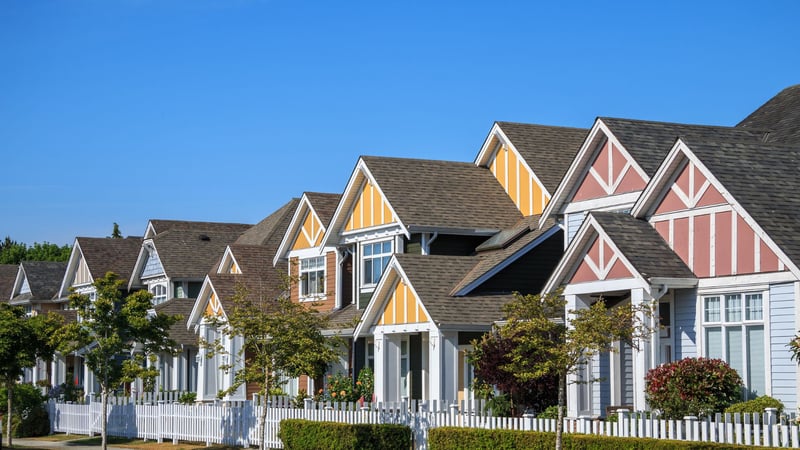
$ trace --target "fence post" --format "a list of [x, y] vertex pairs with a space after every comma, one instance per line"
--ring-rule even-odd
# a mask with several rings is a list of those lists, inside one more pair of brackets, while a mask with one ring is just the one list
[[159, 400], [157, 403], [157, 424], [158, 422], [157, 429], [157, 443], [163, 443], [164, 426], [163, 421], [164, 415], [163, 410], [165, 401]]
[[579, 422], [580, 424], [578, 432], [582, 433], [583, 434], [590, 434], [591, 426], [591, 416], [587, 415], [582, 415], [580, 416], [579, 417]]
[[529, 413], [525, 413], [522, 417], [523, 417], [523, 429], [527, 431], [531, 431], [533, 428], [533, 421], [535, 417], [533, 414]]
[[686, 440], [698, 440], [698, 436], [695, 436], [694, 430], [694, 426], [699, 417], [693, 416], [684, 416], [683, 420], [685, 424], [686, 430], [685, 429]]
[[627, 420], [629, 410], [625, 408], [617, 409], [618, 421], [618, 436], [623, 437], [629, 437], [628, 428], [629, 428], [629, 424]]
[[304, 399], [304, 409], [307, 410], [311, 410], [313, 405], [313, 398], [307, 397], [305, 398]]

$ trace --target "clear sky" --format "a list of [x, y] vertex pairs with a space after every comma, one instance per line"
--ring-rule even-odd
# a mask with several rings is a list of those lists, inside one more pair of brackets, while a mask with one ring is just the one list
[[473, 161], [494, 120], [590, 127], [596, 115], [732, 126], [781, 89], [800, 82], [800, 1], [623, 1], [601, 2], [535, 1], [505, 2], [274, 1], [244, 0], [0, 0], [0, 239], [7, 235], [20, 242], [72, 243], [75, 236], [107, 236], [116, 221], [125, 235], [142, 235], [149, 218], [255, 223], [302, 191], [341, 192], [360, 154]]

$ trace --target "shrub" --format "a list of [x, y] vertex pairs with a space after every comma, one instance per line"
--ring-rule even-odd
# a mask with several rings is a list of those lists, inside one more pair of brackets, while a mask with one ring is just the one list
[[665, 418], [678, 419], [691, 415], [702, 417], [721, 411], [741, 398], [742, 382], [738, 373], [722, 360], [702, 358], [685, 358], [648, 371], [646, 378], [646, 396], [651, 408], [660, 410]]
[[362, 400], [368, 402], [372, 401], [374, 386], [374, 379], [372, 370], [366, 366], [359, 373], [357, 381], [353, 383], [352, 379], [344, 374], [339, 373], [327, 376], [327, 392], [324, 400], [336, 402], [354, 402]]
[[[44, 405], [46, 397], [42, 395], [39, 388], [28, 383], [15, 385], [14, 390], [12, 426], [12, 433], [14, 437], [22, 437], [43, 436], [49, 434], [50, 430], [50, 426], [47, 412]], [[7, 392], [3, 388], [0, 392], [0, 405], [7, 405]], [[4, 420], [3, 427], [4, 434], [6, 424]]]
[[196, 392], [188, 392], [181, 394], [178, 399], [179, 404], [193, 404], [196, 402], [196, 398], [197, 396]]
[[352, 449], [377, 450], [381, 449], [394, 450], [408, 450], [411, 445], [411, 429], [406, 426], [390, 424], [350, 424], [331, 422], [319, 422], [296, 419], [285, 419], [280, 422], [279, 436], [287, 450], [348, 450]]
[[779, 416], [783, 412], [784, 406], [781, 401], [769, 396], [761, 396], [755, 399], [743, 402], [733, 404], [727, 408], [726, 408], [724, 412], [729, 413], [764, 413], [766, 408], [777, 408]]
[[553, 405], [548, 407], [543, 411], [536, 416], [537, 418], [548, 419], [557, 419], [558, 417], [558, 407], [557, 405]]

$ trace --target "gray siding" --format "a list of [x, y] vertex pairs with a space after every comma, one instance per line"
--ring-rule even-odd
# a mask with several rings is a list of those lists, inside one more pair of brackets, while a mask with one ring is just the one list
[[790, 359], [790, 353], [787, 348], [788, 342], [794, 337], [796, 329], [795, 320], [795, 312], [794, 283], [783, 284], [770, 286], [769, 304], [770, 316], [770, 324], [769, 349], [771, 361], [771, 370], [772, 396], [779, 399], [784, 403], [786, 411], [795, 411], [797, 405], [796, 390], [797, 380], [796, 376], [797, 364]]
[[620, 356], [622, 368], [623, 383], [622, 386], [622, 399], [621, 404], [626, 405], [634, 405], [633, 378], [633, 354], [632, 347], [627, 344], [623, 344], [620, 352]]
[[697, 339], [696, 310], [698, 302], [696, 290], [692, 289], [677, 289], [674, 294], [674, 316], [675, 322], [673, 326], [675, 336], [673, 361], [689, 357], [698, 357]]
[[606, 407], [611, 405], [611, 401], [610, 394], [611, 390], [610, 367], [610, 353], [604, 352], [597, 356], [592, 367], [593, 371], [593, 377], [595, 381], [592, 384], [592, 414], [596, 416], [604, 416]]
[[585, 211], [581, 212], [571, 213], [566, 215], [565, 220], [567, 231], [565, 247], [569, 245], [583, 221], [586, 215]]

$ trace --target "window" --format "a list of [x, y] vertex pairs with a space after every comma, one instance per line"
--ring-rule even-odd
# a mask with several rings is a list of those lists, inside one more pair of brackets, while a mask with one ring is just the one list
[[300, 297], [303, 298], [325, 295], [325, 256], [306, 258], [300, 260]]
[[151, 286], [150, 292], [153, 296], [152, 302], [155, 305], [165, 302], [167, 299], [167, 288], [163, 285], [159, 285]]
[[369, 367], [373, 372], [375, 368], [374, 365], [374, 356], [375, 350], [374, 341], [368, 341], [366, 344], [366, 367]]
[[362, 246], [363, 264], [363, 283], [365, 286], [377, 284], [383, 272], [387, 265], [392, 254], [392, 240], [388, 240], [366, 244]]
[[753, 398], [766, 393], [764, 350], [763, 298], [761, 293], [748, 293], [746, 294], [729, 294], [705, 297], [703, 306], [705, 353], [707, 357], [723, 359], [740, 374], [747, 388], [746, 397]]
[[410, 379], [409, 360], [409, 342], [406, 338], [400, 341], [400, 394], [401, 398], [408, 398], [410, 393], [409, 384]]

